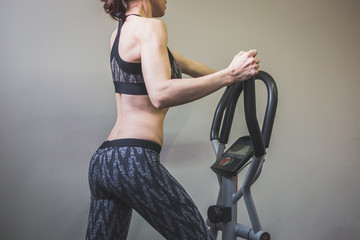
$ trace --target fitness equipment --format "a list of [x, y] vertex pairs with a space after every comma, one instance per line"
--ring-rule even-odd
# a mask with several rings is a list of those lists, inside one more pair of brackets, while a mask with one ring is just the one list
[[[269, 145], [272, 130], [276, 111], [278, 97], [276, 84], [273, 78], [265, 72], [260, 71], [257, 76], [244, 82], [234, 84], [226, 89], [216, 109], [212, 125], [210, 137], [217, 157], [215, 163], [210, 167], [217, 175], [220, 187], [216, 205], [210, 206], [208, 210], [208, 217], [207, 222], [214, 237], [216, 238], [219, 230], [222, 231], [222, 240], [234, 240], [238, 237], [251, 240], [270, 240], [270, 234], [262, 230], [253, 199], [251, 193], [251, 186], [259, 178], [265, 159], [265, 150]], [[249, 133], [249, 136], [241, 137], [237, 140], [225, 151], [226, 145], [228, 141], [237, 102], [240, 95], [244, 89], [244, 106], [246, 122]], [[256, 113], [255, 88], [255, 79], [261, 80], [266, 86], [268, 95], [266, 111], [261, 132], [258, 123]], [[248, 227], [237, 223], [237, 203], [243, 196], [252, 227]], [[239, 172], [244, 169], [248, 164], [249, 166], [244, 178], [241, 188], [237, 190], [238, 176]]]

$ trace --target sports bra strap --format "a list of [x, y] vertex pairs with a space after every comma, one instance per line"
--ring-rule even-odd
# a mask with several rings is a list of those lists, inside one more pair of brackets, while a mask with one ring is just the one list
[[115, 40], [113, 44], [113, 49], [114, 51], [118, 51], [119, 40], [120, 36], [120, 32], [123, 24], [123, 20], [121, 19], [119, 19], [117, 34]]
[[118, 13], [117, 16], [119, 19], [117, 34], [114, 42], [114, 46], [116, 51], [118, 51], [119, 40], [120, 36], [121, 29], [123, 24], [127, 17], [131, 16], [135, 16], [142, 17], [138, 14], [129, 14], [124, 16], [124, 18], [122, 17], [123, 15], [122, 13]]

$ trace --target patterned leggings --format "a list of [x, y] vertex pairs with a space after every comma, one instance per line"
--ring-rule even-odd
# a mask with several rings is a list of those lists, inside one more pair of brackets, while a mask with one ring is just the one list
[[119, 240], [126, 239], [128, 233], [132, 212], [133, 208], [154, 228], [166, 239], [177, 240], [205, 240], [212, 239], [210, 232], [194, 203], [183, 188], [160, 163], [159, 158], [161, 147], [155, 143], [149, 141], [136, 139], [118, 139], [120, 140], [107, 141], [95, 152], [91, 160], [89, 170], [89, 180], [91, 195], [91, 201], [86, 240]]

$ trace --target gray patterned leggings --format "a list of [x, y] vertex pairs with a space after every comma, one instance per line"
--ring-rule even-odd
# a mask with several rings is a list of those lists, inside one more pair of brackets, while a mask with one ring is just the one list
[[141, 215], [141, 216], [165, 238], [171, 240], [204, 240], [213, 239], [203, 219], [194, 203], [183, 188], [160, 163], [159, 158], [161, 147], [157, 144], [149, 141], [136, 139], [118, 139], [120, 140], [107, 141], [95, 152], [91, 160], [89, 170], [89, 180], [91, 195], [91, 200], [86, 240], [117, 240], [126, 239], [128, 232], [133, 208]]

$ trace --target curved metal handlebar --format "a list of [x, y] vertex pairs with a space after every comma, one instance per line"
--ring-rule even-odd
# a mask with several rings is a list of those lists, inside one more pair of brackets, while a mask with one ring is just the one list
[[266, 86], [268, 95], [266, 111], [265, 114], [262, 129], [262, 133], [264, 141], [265, 147], [269, 147], [270, 140], [274, 121], [277, 107], [278, 99], [278, 93], [276, 84], [274, 80], [268, 73], [259, 70], [259, 74], [254, 78], [262, 81]]
[[[223, 115], [227, 106], [228, 101], [231, 89], [232, 86], [228, 86], [230, 87], [227, 87], [220, 100], [216, 109], [211, 127], [210, 138], [211, 141], [215, 139], [219, 140], [219, 134], [221, 123], [222, 123]], [[224, 141], [219, 141], [222, 142]]]
[[265, 147], [263, 139], [257, 119], [256, 112], [256, 107], [255, 84], [255, 77], [244, 82], [244, 102], [245, 116], [246, 122], [248, 129], [253, 145], [254, 151], [253, 149], [255, 157], [260, 157], [264, 155], [265, 155]]
[[[219, 142], [227, 144], [232, 124], [234, 114], [237, 101], [243, 89], [243, 83], [239, 82], [226, 88], [226, 89], [221, 98], [215, 112], [211, 129], [210, 138], [212, 140], [217, 139]], [[224, 113], [225, 111], [225, 116], [223, 119]], [[221, 131], [219, 130], [222, 125]], [[218, 135], [220, 131], [220, 136]]]
[[[260, 70], [259, 73], [255, 78], [247, 80], [243, 83], [237, 83], [227, 88], [222, 96], [216, 109], [211, 129], [210, 137], [211, 141], [215, 139], [222, 143], [226, 144], [228, 141], [235, 110], [238, 99], [244, 88], [245, 116], [250, 136], [253, 142], [255, 156], [260, 156], [265, 153], [265, 149], [269, 146], [277, 105], [277, 101], [278, 97], [277, 92], [277, 88], [274, 80], [270, 75]], [[262, 130], [261, 134], [256, 116], [255, 85], [253, 80], [258, 79], [264, 82], [267, 88], [268, 98], [266, 110]]]

